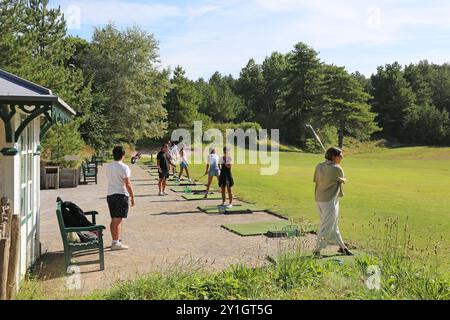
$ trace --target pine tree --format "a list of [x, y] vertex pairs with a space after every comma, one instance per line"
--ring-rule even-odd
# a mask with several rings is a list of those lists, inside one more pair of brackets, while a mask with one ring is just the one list
[[176, 66], [173, 77], [170, 82], [171, 84], [171, 88], [166, 97], [165, 107], [168, 113], [169, 127], [174, 127], [178, 128], [183, 125], [192, 126], [198, 115], [198, 107], [200, 100], [200, 98], [194, 84], [185, 76], [185, 72], [181, 66]]
[[239, 78], [236, 85], [236, 92], [242, 99], [246, 107], [244, 112], [241, 116], [240, 121], [253, 121], [258, 118], [261, 119], [261, 114], [264, 113], [263, 107], [264, 91], [264, 80], [261, 65], [256, 64], [255, 59], [250, 59], [246, 66], [241, 70]]
[[288, 68], [286, 74], [284, 89], [284, 97], [285, 127], [285, 131], [288, 135], [287, 139], [304, 147], [306, 140], [306, 126], [311, 120], [315, 108], [317, 108], [320, 96], [320, 84], [322, 76], [322, 65], [315, 50], [303, 43], [297, 43], [293, 51], [288, 54]]
[[25, 20], [25, 15], [26, 1], [20, 0], [0, 0], [0, 30], [1, 34], [0, 39], [0, 68], [13, 72], [15, 68], [21, 65], [23, 60], [29, 52], [28, 48], [24, 39], [24, 33], [26, 29]]
[[49, 0], [29, 0], [27, 5], [26, 12], [27, 36], [32, 45], [32, 52], [34, 56], [40, 56], [53, 61], [67, 58], [63, 40], [66, 35], [66, 23], [60, 7], [56, 8], [48, 8]]
[[369, 138], [371, 134], [379, 129], [375, 121], [376, 114], [370, 111], [371, 107], [368, 103], [370, 95], [364, 92], [363, 88], [356, 78], [346, 72], [344, 68], [333, 66], [325, 66], [324, 79], [322, 84], [323, 92], [323, 102], [316, 116], [318, 116], [322, 122], [335, 126], [338, 130], [338, 144], [341, 149], [343, 147], [344, 137], [346, 134], [350, 134], [360, 139], [364, 139]]
[[385, 138], [399, 140], [402, 136], [402, 126], [408, 109], [414, 106], [415, 100], [415, 96], [411, 88], [405, 78], [402, 68], [397, 62], [383, 67], [379, 67], [377, 74], [373, 75], [371, 79], [372, 88], [371, 93], [373, 97], [371, 103], [373, 107], [373, 111], [378, 114], [377, 119], [379, 126], [383, 128], [382, 134]]

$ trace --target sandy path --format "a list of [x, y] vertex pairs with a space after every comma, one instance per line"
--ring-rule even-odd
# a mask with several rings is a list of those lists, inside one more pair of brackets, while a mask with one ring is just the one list
[[[201, 266], [209, 270], [221, 270], [240, 261], [250, 265], [260, 265], [266, 262], [265, 256], [275, 254], [287, 246], [293, 245], [290, 240], [269, 239], [263, 236], [251, 237], [241, 237], [223, 229], [221, 225], [227, 223], [241, 223], [261, 221], [275, 221], [280, 219], [264, 212], [248, 215], [221, 215], [213, 216], [202, 213], [196, 208], [200, 205], [214, 205], [220, 201], [185, 201], [180, 195], [169, 191], [169, 196], [161, 197], [157, 195], [157, 182], [142, 167], [132, 166], [132, 178], [136, 196], [136, 207], [131, 210], [129, 217], [124, 223], [123, 242], [130, 246], [130, 251], [110, 252], [111, 237], [107, 228], [104, 236], [105, 246], [105, 272], [98, 271], [98, 265], [81, 266], [81, 293], [110, 286], [115, 279], [125, 279], [153, 270], [163, 270], [178, 263]], [[66, 279], [63, 275], [64, 267], [61, 240], [55, 214], [55, 205], [56, 197], [75, 202], [85, 211], [96, 210], [100, 213], [97, 223], [105, 225], [108, 229], [110, 219], [105, 196], [106, 188], [105, 167], [99, 167], [99, 184], [82, 185], [75, 189], [43, 190], [41, 194], [41, 238], [43, 257], [36, 271], [44, 281], [44, 286], [51, 291], [64, 288]], [[295, 242], [305, 242], [308, 249], [313, 239], [312, 235]], [[95, 254], [77, 258], [77, 261], [97, 259]]]

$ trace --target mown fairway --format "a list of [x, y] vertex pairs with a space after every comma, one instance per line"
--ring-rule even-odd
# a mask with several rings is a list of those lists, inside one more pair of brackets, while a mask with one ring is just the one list
[[[345, 190], [346, 197], [341, 201], [341, 214], [340, 227], [345, 239], [352, 240], [358, 243], [365, 243], [370, 233], [369, 221], [376, 221], [379, 217], [383, 223], [389, 218], [399, 218], [401, 231], [408, 218], [408, 224], [412, 243], [423, 249], [429, 248], [429, 252], [434, 252], [435, 245], [440, 243], [439, 258], [444, 265], [450, 264], [450, 148], [437, 148], [415, 147], [416, 148], [381, 149], [373, 153], [346, 155], [343, 164], [348, 180]], [[296, 219], [301, 218], [318, 223], [313, 195], [314, 185], [312, 181], [315, 165], [322, 160], [322, 156], [309, 154], [282, 152], [280, 156], [280, 172], [275, 176], [260, 176], [259, 166], [249, 165], [235, 165], [233, 169], [236, 184], [234, 193], [241, 198], [275, 210]], [[203, 173], [204, 167], [191, 165], [192, 176], [197, 177]]]

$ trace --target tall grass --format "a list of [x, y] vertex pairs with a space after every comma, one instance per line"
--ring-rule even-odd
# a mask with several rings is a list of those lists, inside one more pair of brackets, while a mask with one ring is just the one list
[[[439, 246], [433, 246], [430, 251], [425, 248], [417, 248], [412, 242], [407, 222], [402, 226], [398, 219], [383, 220], [375, 218], [364, 228], [368, 229], [367, 243], [360, 245], [365, 249], [353, 257], [331, 256], [325, 259], [314, 259], [309, 252], [304, 250], [303, 243], [299, 240], [275, 257], [267, 257], [266, 265], [254, 268], [239, 263], [221, 272], [209, 272], [194, 264], [177, 264], [163, 272], [155, 272], [139, 276], [133, 280], [116, 282], [110, 289], [96, 292], [78, 298], [85, 299], [128, 300], [175, 299], [200, 300], [283, 299], [405, 299], [450, 300], [450, 280], [448, 272], [439, 267]], [[38, 282], [28, 280], [22, 286], [18, 299], [43, 299], [48, 297], [39, 294]], [[380, 270], [380, 289], [369, 289], [366, 283], [374, 266]], [[55, 297], [61, 299], [66, 298], [60, 294]], [[73, 299], [73, 295], [66, 297]]]

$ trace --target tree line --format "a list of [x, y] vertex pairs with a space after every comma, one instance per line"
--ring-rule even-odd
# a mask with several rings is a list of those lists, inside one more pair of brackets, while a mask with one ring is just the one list
[[319, 53], [305, 43], [298, 43], [286, 54], [274, 52], [260, 64], [250, 59], [237, 78], [216, 72], [208, 79], [190, 80], [180, 65], [172, 71], [160, 65], [158, 42], [152, 34], [137, 27], [120, 30], [112, 23], [94, 30], [90, 41], [68, 35], [66, 23], [61, 8], [49, 8], [47, 0], [0, 0], [0, 68], [50, 88], [78, 112], [77, 120], [65, 126], [57, 126], [50, 131], [44, 142], [49, 148], [63, 137], [69, 146], [80, 146], [82, 142], [100, 150], [120, 142], [135, 143], [142, 138], [161, 139], [172, 129], [182, 127], [191, 128], [194, 120], [202, 120], [206, 125], [259, 127], [280, 129], [283, 142], [308, 148], [313, 141], [305, 126], [312, 123], [326, 139], [335, 139], [337, 144], [342, 145], [348, 136], [361, 140], [380, 138], [401, 142], [439, 145], [450, 144], [450, 64], [436, 65], [425, 61], [403, 67], [398, 62], [380, 67], [369, 79], [359, 73], [350, 74], [345, 68], [327, 64], [320, 60]]
[[274, 52], [259, 65], [251, 58], [236, 79], [231, 76], [223, 76], [216, 71], [208, 81], [201, 79], [195, 81], [187, 79], [184, 71], [180, 66], [176, 67], [171, 80], [171, 86], [165, 106], [169, 113], [169, 122], [173, 127], [190, 126], [193, 120], [199, 117], [198, 113], [214, 122], [255, 122], [266, 128], [280, 128], [283, 141], [306, 148], [312, 143], [311, 134], [306, 128], [306, 124], [313, 124], [327, 140], [335, 141], [341, 147], [344, 142], [344, 137], [349, 136], [363, 141], [371, 138], [384, 139], [394, 142], [402, 143], [436, 145], [450, 145], [450, 64], [437, 65], [424, 61], [402, 67], [398, 62], [378, 67], [376, 73], [367, 78], [359, 72], [349, 73], [345, 68], [327, 64], [320, 60], [318, 51], [303, 43], [297, 43], [292, 51], [285, 54]]

